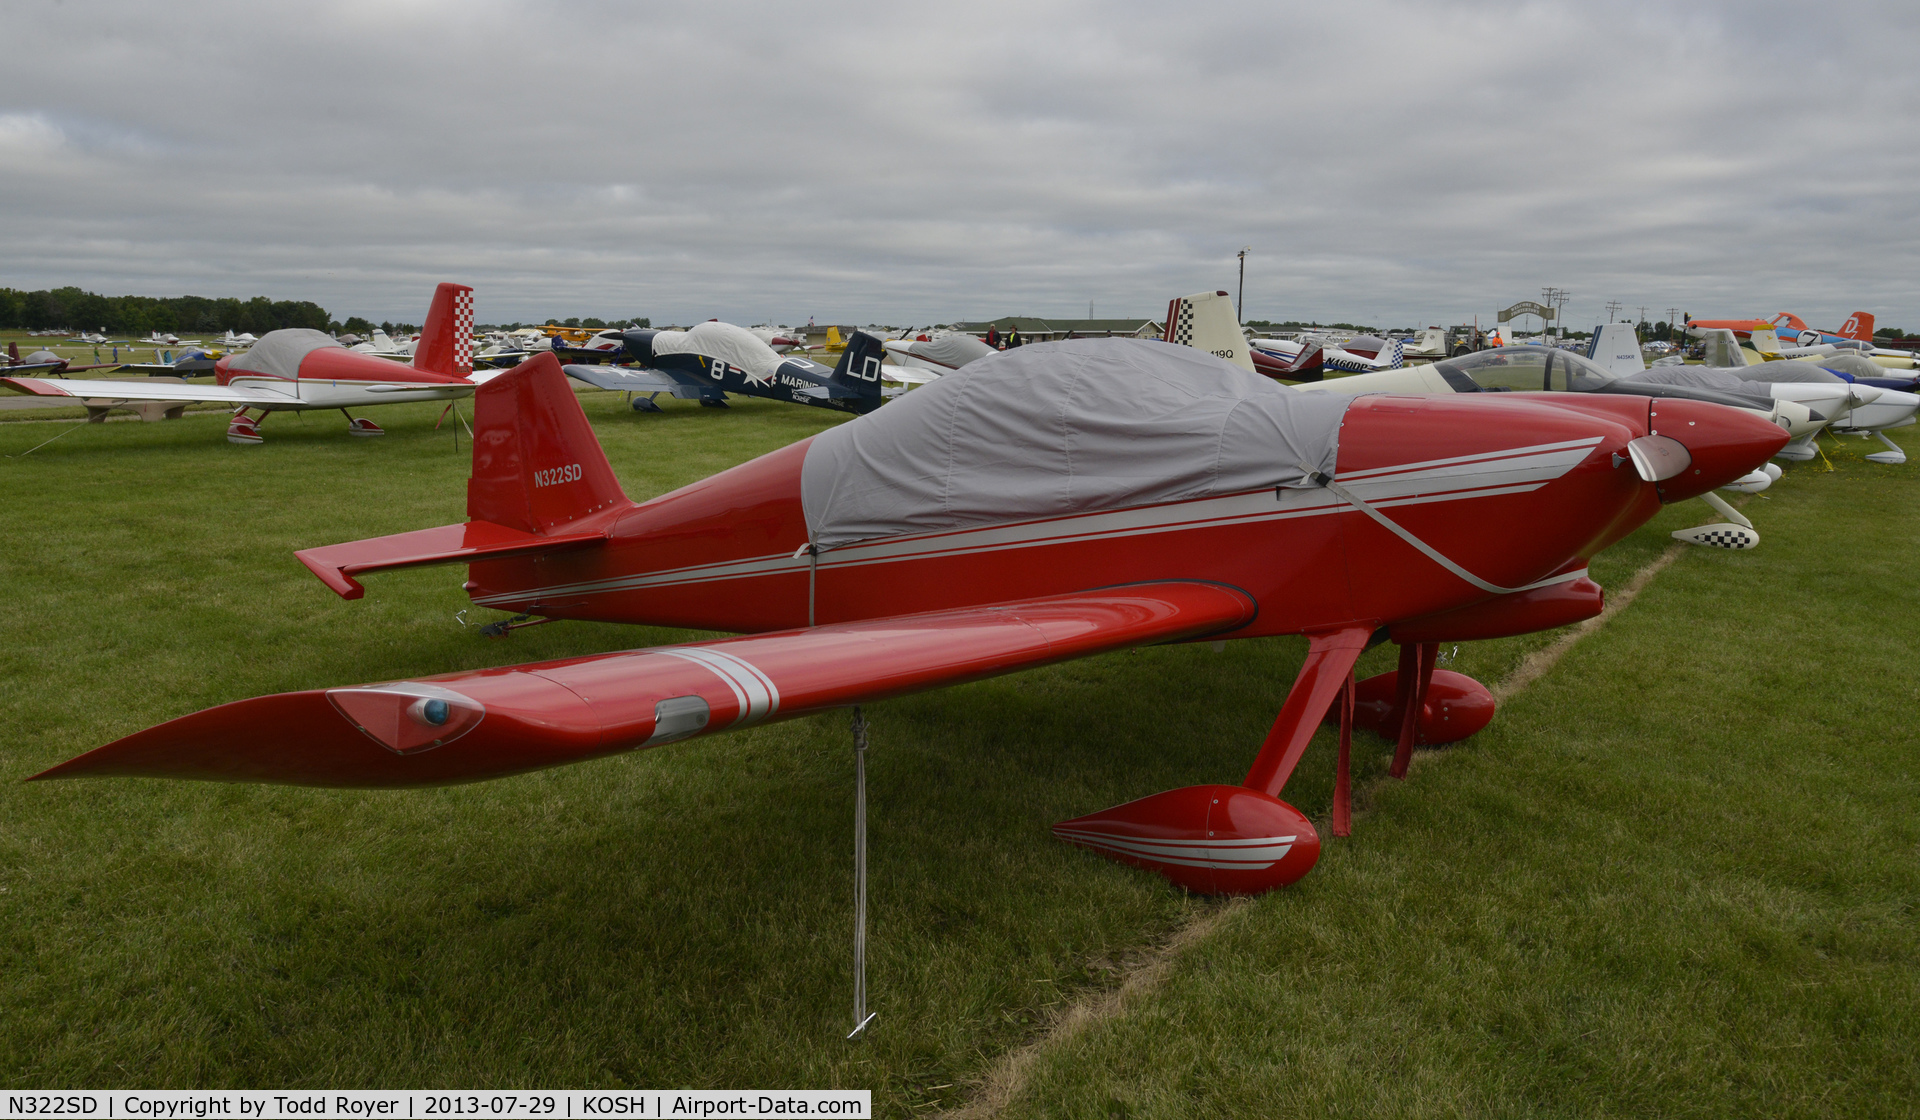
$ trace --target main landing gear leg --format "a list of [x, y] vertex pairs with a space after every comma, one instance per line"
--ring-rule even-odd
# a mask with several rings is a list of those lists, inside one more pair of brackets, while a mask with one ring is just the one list
[[1437, 643], [1402, 644], [1396, 680], [1396, 703], [1401, 715], [1395, 756], [1390, 769], [1391, 777], [1404, 779], [1410, 765], [1413, 749], [1420, 737], [1420, 721], [1425, 708], [1437, 656]]
[[1351, 676], [1354, 665], [1372, 633], [1370, 627], [1358, 627], [1310, 637], [1309, 652], [1290, 693], [1243, 784], [1275, 798], [1281, 792], [1328, 709]]
[[1331, 817], [1331, 832], [1338, 837], [1351, 836], [1351, 741], [1354, 713], [1354, 682], [1350, 669], [1339, 694], [1339, 740], [1336, 779]]

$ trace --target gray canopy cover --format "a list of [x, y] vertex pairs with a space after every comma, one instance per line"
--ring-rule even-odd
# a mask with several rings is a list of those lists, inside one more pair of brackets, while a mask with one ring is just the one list
[[813, 439], [802, 468], [802, 499], [815, 547], [829, 549], [860, 541], [1198, 498], [1283, 485], [1309, 485], [1299, 464], [1331, 475], [1336, 460], [1338, 424], [1353, 398], [1337, 394], [1301, 393], [1189, 347], [1136, 339], [1093, 339], [1029, 345], [983, 358]]
[[298, 369], [305, 356], [314, 350], [327, 347], [340, 347], [340, 343], [321, 331], [302, 328], [289, 328], [270, 332], [263, 336], [244, 353], [228, 363], [231, 371], [243, 371], [291, 380], [298, 378]]
[[922, 342], [916, 342], [911, 349], [915, 355], [950, 368], [958, 368], [996, 352], [980, 340], [966, 334], [950, 333]]
[[1656, 364], [1645, 371], [1618, 378], [1616, 383], [1628, 384], [1639, 383], [1709, 389], [1738, 394], [1752, 398], [1768, 407], [1772, 404], [1771, 394], [1767, 390], [1726, 368], [1699, 366], [1665, 366]]

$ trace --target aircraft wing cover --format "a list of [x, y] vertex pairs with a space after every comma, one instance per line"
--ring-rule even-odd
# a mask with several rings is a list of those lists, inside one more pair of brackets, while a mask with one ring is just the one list
[[1794, 383], [1842, 384], [1845, 380], [1812, 361], [1782, 360], [1745, 368], [1739, 376], [1745, 381], [1753, 383], [1783, 384]]
[[802, 500], [814, 546], [827, 549], [859, 541], [1178, 501], [1307, 482], [1307, 470], [1332, 474], [1337, 454], [1337, 430], [1351, 397], [1301, 393], [1196, 349], [1147, 340], [1115, 338], [1035, 344], [993, 354], [905, 395], [886, 407], [813, 437], [802, 467]]
[[244, 353], [227, 361], [231, 373], [245, 372], [291, 380], [298, 379], [300, 365], [307, 355], [317, 349], [342, 346], [339, 342], [321, 331], [302, 328], [290, 328], [270, 332], [258, 340]]
[[1662, 366], [1656, 364], [1643, 372], [1619, 378], [1618, 382], [1624, 384], [1637, 383], [1708, 389], [1739, 394], [1771, 406], [1771, 395], [1747, 379], [1731, 373], [1722, 368], [1698, 366]]

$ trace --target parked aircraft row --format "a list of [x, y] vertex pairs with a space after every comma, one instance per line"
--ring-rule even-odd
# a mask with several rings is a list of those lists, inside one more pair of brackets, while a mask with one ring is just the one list
[[[417, 787], [486, 779], [824, 711], [1141, 644], [1305, 635], [1309, 654], [1247, 772], [1076, 815], [1053, 826], [1059, 840], [1150, 870], [1194, 892], [1252, 894], [1293, 883], [1317, 862], [1320, 826], [1281, 798], [1314, 732], [1329, 715], [1341, 730], [1330, 832], [1351, 831], [1351, 740], [1359, 699], [1394, 741], [1393, 775], [1405, 776], [1414, 747], [1472, 735], [1494, 715], [1494, 699], [1478, 681], [1436, 668], [1439, 643], [1527, 633], [1595, 617], [1604, 595], [1587, 573], [1590, 558], [1671, 504], [1750, 476], [1790, 438], [1767, 412], [1674, 394], [1455, 391], [1416, 396], [1291, 389], [1256, 373], [1236, 323], [1190, 322], [1192, 346], [1121, 337], [1036, 345], [967, 360], [877, 409], [881, 341], [856, 332], [832, 372], [778, 353], [746, 329], [715, 323], [684, 331], [622, 331], [622, 345], [667, 392], [754, 392], [863, 413], [810, 438], [649, 502], [627, 499], [566, 378], [610, 366], [564, 367], [551, 351], [484, 379], [469, 372], [446, 285], [410, 368], [296, 333], [263, 337], [245, 360], [223, 359], [222, 386], [323, 408], [318, 383], [357, 384], [360, 395], [473, 394], [475, 438], [464, 523], [304, 549], [297, 556], [327, 588], [352, 600], [383, 570], [458, 564], [473, 604], [527, 617], [610, 621], [731, 632], [735, 637], [406, 680], [331, 686], [228, 703], [141, 731], [54, 767], [38, 778], [138, 776], [356, 787]], [[1396, 672], [1355, 682], [1359, 653], [1384, 640], [1401, 649]], [[1570, 355], [1537, 349], [1543, 390]], [[1213, 294], [1175, 302], [1174, 318], [1205, 308], [1231, 307]], [[1404, 368], [1344, 379], [1415, 375]]]

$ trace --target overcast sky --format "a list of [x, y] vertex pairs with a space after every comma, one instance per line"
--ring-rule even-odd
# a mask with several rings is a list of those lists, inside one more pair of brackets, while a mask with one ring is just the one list
[[1868, 309], [1886, 326], [1920, 329], [1920, 4], [1906, 3], [1273, 3], [636, 3], [379, 0], [293, 4], [12, 0], [0, 8], [10, 62], [0, 98], [0, 287], [313, 299], [335, 315], [420, 321], [435, 281], [473, 283], [481, 321], [593, 315], [673, 321], [924, 323], [1010, 314], [1158, 316], [1170, 295], [1235, 286], [1235, 251], [1249, 245], [1245, 317], [1404, 324], [1466, 322], [1555, 285], [1571, 291], [1570, 326], [1606, 320], [1605, 302], [1723, 317], [1794, 310], [1821, 327]]

